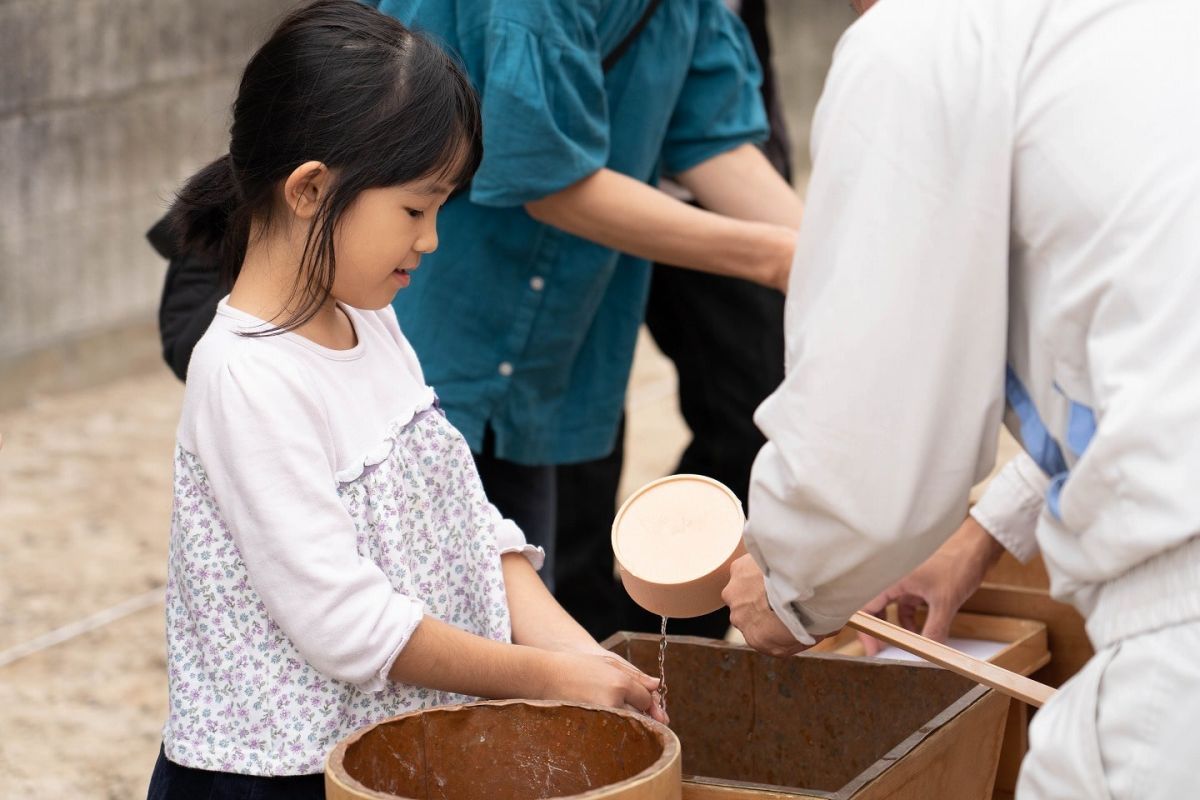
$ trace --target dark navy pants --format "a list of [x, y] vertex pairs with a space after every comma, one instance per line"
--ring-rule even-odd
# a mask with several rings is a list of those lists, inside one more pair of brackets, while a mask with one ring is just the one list
[[506, 518], [513, 520], [523, 531], [528, 542], [545, 550], [545, 560], [540, 576], [551, 592], [555, 591], [556, 478], [555, 466], [528, 466], [494, 457], [494, 434], [490, 426], [485, 431], [482, 452], [474, 454], [475, 463], [488, 498]]
[[161, 748], [150, 782], [147, 800], [325, 800], [324, 773], [295, 776], [267, 777], [218, 772], [181, 766], [168, 760]]

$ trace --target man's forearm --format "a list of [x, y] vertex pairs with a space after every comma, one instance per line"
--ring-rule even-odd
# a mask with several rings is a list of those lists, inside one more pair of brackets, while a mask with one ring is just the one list
[[689, 206], [654, 188], [612, 170], [603, 169], [563, 190], [525, 206], [535, 219], [591, 241], [642, 258], [718, 274], [733, 276], [784, 289], [794, 247], [794, 230], [778, 223], [736, 219]]

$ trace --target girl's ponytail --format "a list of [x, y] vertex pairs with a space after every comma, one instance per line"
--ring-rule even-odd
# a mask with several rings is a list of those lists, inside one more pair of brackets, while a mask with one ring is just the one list
[[182, 252], [205, 254], [217, 264], [227, 287], [236, 276], [245, 255], [249, 234], [250, 214], [237, 181], [231, 156], [226, 154], [203, 168], [188, 180], [178, 194], [168, 214], [168, 223], [172, 234]]

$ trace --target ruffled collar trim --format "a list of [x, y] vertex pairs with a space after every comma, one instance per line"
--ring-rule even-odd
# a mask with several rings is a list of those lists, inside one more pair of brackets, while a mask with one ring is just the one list
[[419, 400], [415, 402], [409, 411], [393, 417], [386, 426], [386, 432], [383, 438], [360, 458], [335, 473], [335, 479], [338, 484], [346, 484], [358, 479], [370, 468], [386, 460], [403, 430], [420, 418], [431, 412], [442, 413], [437, 396], [430, 387], [425, 387]]

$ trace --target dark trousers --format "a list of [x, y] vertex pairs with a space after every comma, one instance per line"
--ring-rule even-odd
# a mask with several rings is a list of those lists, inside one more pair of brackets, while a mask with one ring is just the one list
[[[721, 481], [736, 493], [746, 507], [751, 464], [765, 441], [751, 419], [756, 408], [783, 380], [783, 294], [744, 281], [656, 264], [646, 318], [647, 326], [661, 350], [674, 362], [678, 373], [680, 408], [693, 436], [675, 472], [703, 474]], [[618, 630], [658, 632], [660, 619], [634, 605], [612, 574], [611, 529], [624, 453], [621, 435], [615, 451], [604, 459], [558, 468], [558, 503], [556, 596], [566, 609], [599, 640]], [[729, 625], [727, 608], [707, 616], [671, 622], [671, 633], [721, 638]]]
[[482, 452], [474, 455], [475, 463], [488, 498], [504, 516], [514, 521], [523, 531], [529, 543], [544, 548], [546, 560], [539, 574], [552, 593], [555, 588], [556, 543], [555, 538], [556, 474], [554, 466], [527, 466], [494, 457], [494, 434], [489, 426], [485, 432]]
[[324, 777], [322, 773], [296, 776], [265, 777], [210, 771], [182, 766], [169, 761], [161, 748], [152, 776], [148, 792], [148, 800], [325, 800]]

